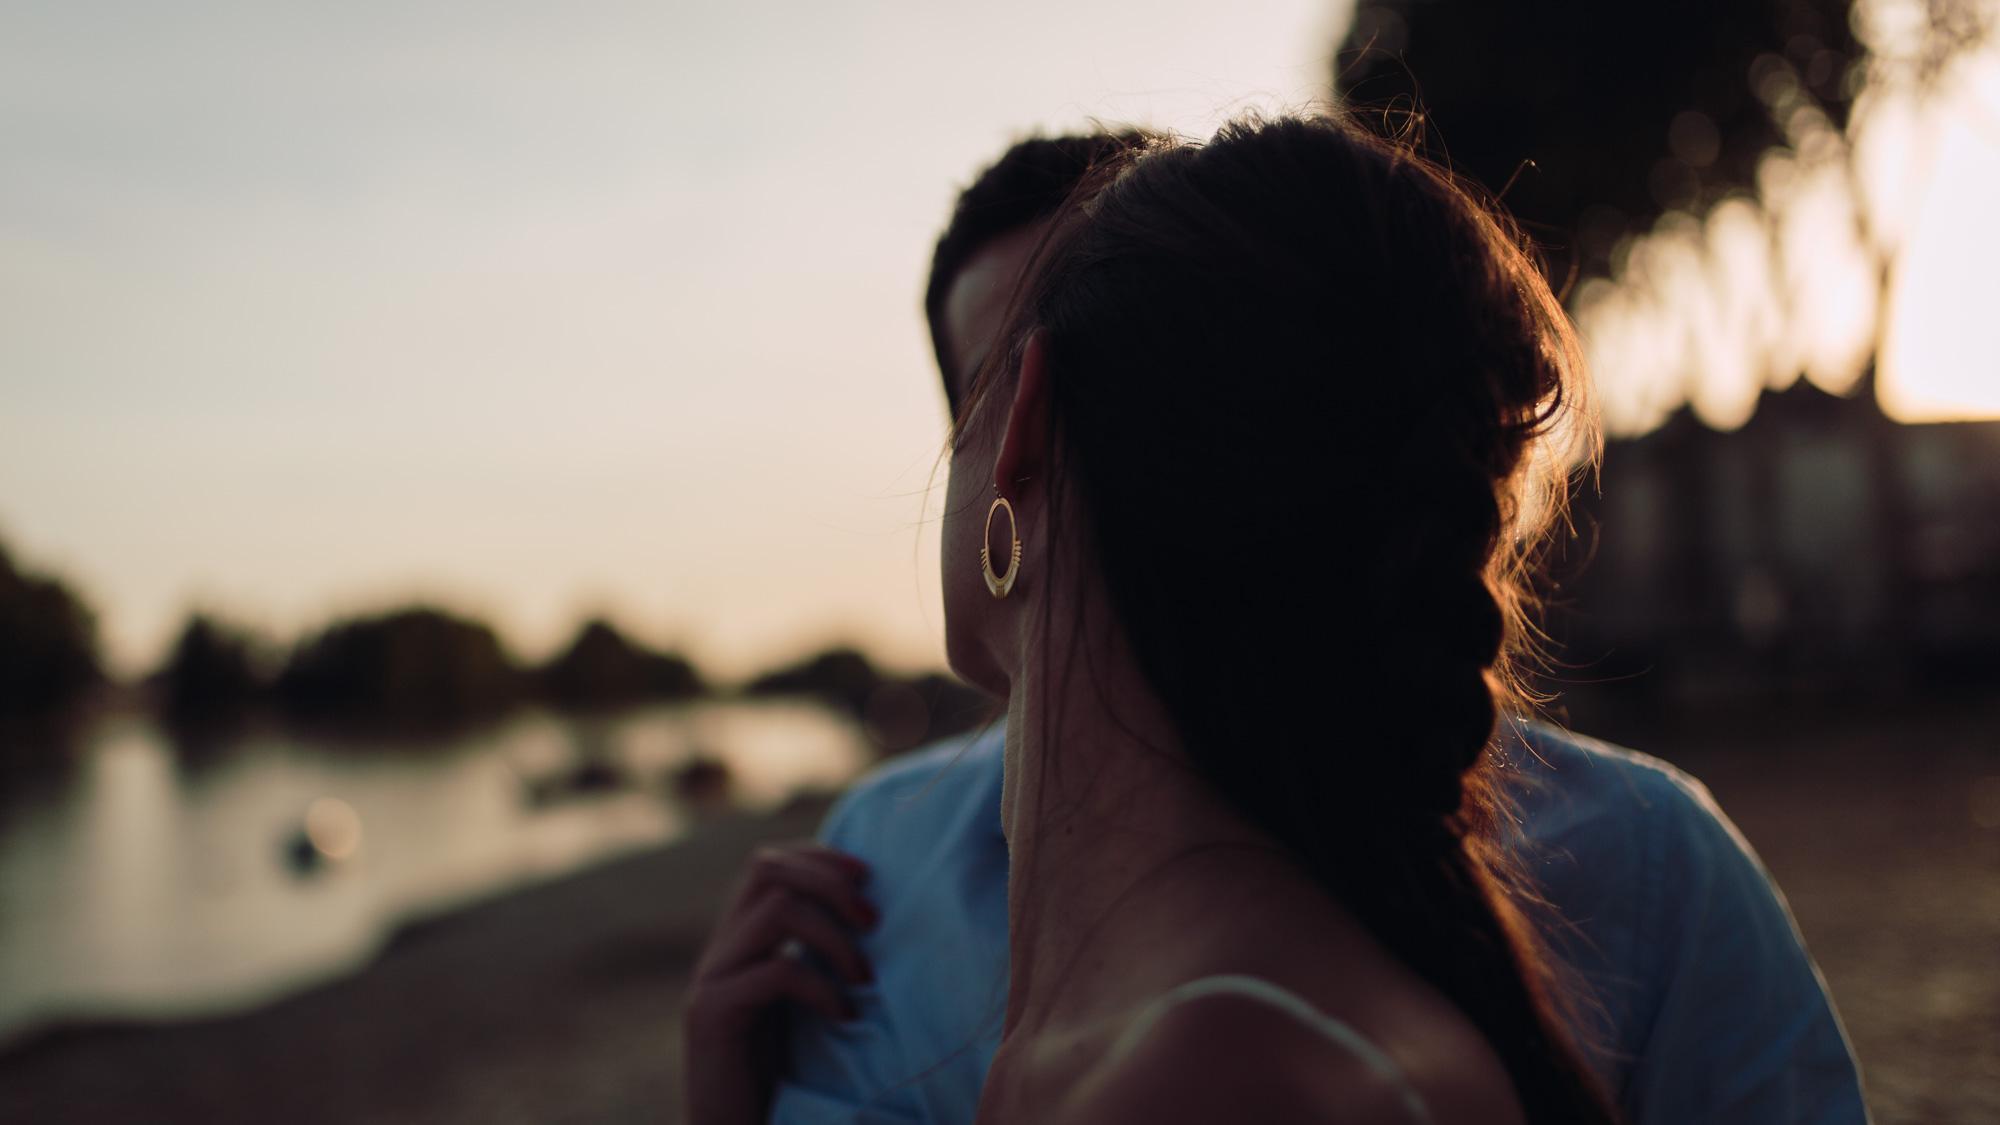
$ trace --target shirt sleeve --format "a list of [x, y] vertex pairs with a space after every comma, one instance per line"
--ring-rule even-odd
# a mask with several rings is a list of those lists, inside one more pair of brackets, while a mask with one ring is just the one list
[[1646, 978], [1656, 982], [1646, 1035], [1619, 1099], [1636, 1122], [1850, 1125], [1869, 1121], [1848, 1039], [1783, 897], [1754, 851], [1700, 783], [1676, 773], [1674, 790], [1652, 808], [1650, 867], [1639, 888]]
[[[776, 1087], [769, 1120], [775, 1125], [904, 1125], [925, 1120], [906, 1083], [889, 1081], [885, 1072], [891, 1059], [899, 1058], [886, 1009], [874, 987], [851, 988], [858, 1017], [839, 1025], [810, 1010], [794, 1007], [790, 1021], [787, 1063]], [[842, 797], [830, 811], [818, 834], [823, 843], [866, 858], [871, 850], [862, 828], [870, 819], [855, 812], [880, 796], [865, 786]]]

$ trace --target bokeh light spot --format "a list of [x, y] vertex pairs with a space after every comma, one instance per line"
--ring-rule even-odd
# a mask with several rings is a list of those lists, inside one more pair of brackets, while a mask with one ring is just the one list
[[305, 833], [314, 848], [329, 859], [340, 860], [351, 856], [359, 849], [363, 832], [359, 814], [346, 802], [336, 797], [322, 797], [312, 802], [308, 809], [305, 820]]

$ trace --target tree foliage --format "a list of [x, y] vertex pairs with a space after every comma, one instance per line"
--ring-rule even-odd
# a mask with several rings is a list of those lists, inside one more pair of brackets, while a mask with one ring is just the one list
[[1605, 274], [1618, 237], [1647, 228], [1666, 208], [1692, 208], [1753, 184], [1762, 153], [1785, 140], [1756, 87], [1784, 67], [1839, 126], [1857, 90], [1864, 51], [1851, 28], [1849, 0], [1698, 0], [1663, 8], [1562, 0], [1501, 4], [1470, 0], [1362, 0], [1336, 60], [1335, 86], [1350, 105], [1389, 109], [1391, 128], [1402, 128], [1407, 113], [1429, 152], [1497, 195], [1548, 252], [1554, 276]]
[[677, 655], [652, 651], [632, 642], [607, 621], [595, 618], [584, 625], [568, 647], [540, 670], [541, 691], [553, 702], [565, 707], [584, 708], [616, 707], [651, 700], [686, 699], [700, 694], [704, 689], [703, 681], [690, 662]]
[[168, 716], [180, 720], [205, 720], [238, 711], [256, 701], [270, 686], [258, 660], [255, 643], [247, 632], [199, 612], [189, 617], [156, 678], [162, 693], [161, 700]]
[[434, 608], [414, 607], [335, 623], [297, 646], [278, 679], [278, 695], [288, 711], [318, 718], [397, 722], [442, 723], [497, 715], [518, 700], [522, 681], [489, 627]]
[[36, 717], [60, 710], [101, 679], [93, 613], [64, 583], [54, 578], [24, 573], [17, 568], [4, 546], [0, 546], [0, 717]]

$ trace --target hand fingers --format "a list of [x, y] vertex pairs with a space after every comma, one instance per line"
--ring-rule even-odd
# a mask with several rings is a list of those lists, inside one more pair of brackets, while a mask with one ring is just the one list
[[863, 862], [831, 849], [816, 846], [797, 845], [762, 849], [753, 857], [743, 893], [738, 899], [740, 908], [768, 888], [781, 887], [796, 892], [842, 918], [857, 929], [871, 929], [880, 919], [874, 907], [861, 895], [859, 887], [868, 870]]
[[808, 840], [779, 845], [774, 850], [786, 853], [825, 861], [854, 873], [857, 878], [865, 876], [870, 870], [869, 864], [857, 856], [843, 850]]
[[852, 933], [814, 903], [782, 889], [763, 898], [715, 951], [707, 973], [728, 974], [755, 961], [775, 955], [786, 941], [796, 941], [823, 957], [843, 979], [858, 984], [872, 979], [872, 974], [858, 949]]
[[699, 1023], [706, 1035], [727, 1035], [749, 1026], [778, 999], [790, 999], [836, 1022], [853, 1018], [856, 1009], [831, 980], [801, 962], [783, 957], [767, 960], [728, 977], [702, 985], [690, 1003], [691, 1022]]

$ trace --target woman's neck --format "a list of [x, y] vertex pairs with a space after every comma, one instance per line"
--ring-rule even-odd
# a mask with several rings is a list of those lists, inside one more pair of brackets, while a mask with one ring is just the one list
[[1186, 762], [1168, 716], [1132, 662], [1097, 651], [1061, 665], [1023, 666], [1010, 693], [1007, 726], [1010, 966], [1006, 1035], [1076, 1025], [1113, 1014], [1148, 996], [1216, 947], [1222, 933], [1262, 903], [1295, 902], [1305, 877], [1259, 832], [1230, 810]]

